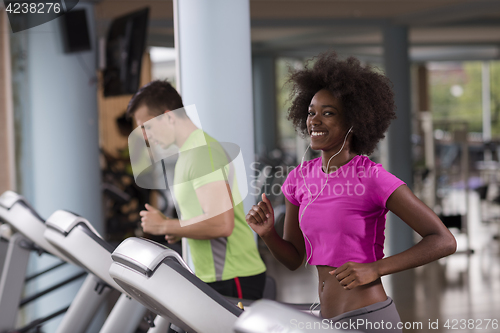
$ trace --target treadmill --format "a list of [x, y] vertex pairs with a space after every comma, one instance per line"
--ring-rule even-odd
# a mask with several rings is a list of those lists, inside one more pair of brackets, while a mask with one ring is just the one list
[[[174, 251], [160, 244], [144, 239], [132, 237], [123, 241], [115, 250], [112, 255], [113, 262], [109, 271], [114, 280], [130, 295], [159, 316], [169, 319], [172, 323], [188, 332], [211, 333], [226, 333], [233, 332], [246, 333], [287, 332], [317, 332], [325, 330], [322, 322], [319, 318], [297, 310], [283, 304], [268, 300], [260, 300], [253, 303], [245, 311], [218, 293], [194, 275], [180, 256]], [[301, 329], [299, 323], [310, 323], [318, 330]], [[297, 328], [293, 328], [293, 320], [297, 321]], [[338, 330], [330, 330], [334, 332], [343, 332]]]
[[[145, 315], [146, 309], [138, 302], [130, 298], [124, 290], [109, 276], [109, 268], [112, 262], [111, 255], [113, 248], [110, 244], [106, 242], [86, 219], [68, 211], [58, 210], [47, 219], [47, 227], [44, 233], [46, 240], [66, 256], [97, 278], [101, 283], [87, 286], [79, 297], [75, 299], [71, 306], [77, 309], [85, 308], [89, 302], [89, 297], [93, 297], [93, 289], [100, 293], [116, 290], [122, 293], [100, 331], [102, 333], [134, 333]], [[73, 328], [72, 317], [58, 328], [57, 333], [75, 332]], [[98, 308], [102, 300], [98, 303], [93, 306]]]
[[[43, 234], [46, 228], [45, 222], [23, 196], [11, 191], [6, 191], [0, 197], [0, 221], [4, 222], [0, 226], [0, 332], [14, 329], [20, 305], [35, 299], [56, 288], [50, 288], [26, 299], [21, 301], [22, 292], [27, 278], [26, 273], [30, 253], [35, 250], [40, 254], [46, 252], [55, 256], [67, 263], [73, 263], [70, 259], [45, 240]], [[45, 318], [36, 320], [37, 325], [65, 312], [68, 308], [64, 308]], [[86, 274], [78, 273], [58, 285], [70, 282]], [[54, 265], [52, 269], [60, 266], [64, 263]]]

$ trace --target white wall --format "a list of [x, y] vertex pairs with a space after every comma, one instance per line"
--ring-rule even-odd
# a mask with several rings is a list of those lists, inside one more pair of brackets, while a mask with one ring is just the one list
[[[18, 145], [20, 149], [18, 168], [21, 180], [19, 189], [28, 199], [43, 217], [47, 219], [56, 209], [64, 209], [72, 211], [87, 218], [99, 231], [103, 232], [101, 205], [97, 101], [95, 76], [96, 72], [96, 48], [94, 27], [93, 4], [81, 3], [77, 7], [87, 9], [87, 17], [92, 46], [92, 51], [69, 54], [64, 54], [59, 19], [12, 35], [12, 55], [17, 61], [13, 68], [14, 84], [14, 106], [17, 122]], [[78, 289], [80, 282], [44, 297], [30, 311], [30, 319], [64, 307], [71, 302]], [[52, 285], [74, 273], [76, 269], [57, 269], [38, 281], [32, 291], [42, 289]], [[29, 268], [34, 271], [40, 270], [54, 261], [49, 258], [34, 256]], [[52, 320], [43, 331], [54, 332], [60, 317], [56, 320]]]

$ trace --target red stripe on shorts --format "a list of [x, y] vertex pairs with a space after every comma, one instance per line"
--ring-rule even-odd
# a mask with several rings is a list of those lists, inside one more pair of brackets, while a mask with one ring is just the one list
[[240, 282], [238, 277], [235, 277], [234, 280], [235, 282], [238, 295], [238, 298], [241, 299], [243, 298], [241, 286]]

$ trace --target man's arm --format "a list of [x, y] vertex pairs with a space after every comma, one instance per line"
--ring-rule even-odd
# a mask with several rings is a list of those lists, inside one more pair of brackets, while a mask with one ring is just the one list
[[196, 194], [201, 207], [203, 211], [203, 214], [187, 220], [168, 219], [157, 209], [149, 205], [146, 206], [147, 210], [140, 212], [143, 230], [148, 233], [159, 235], [167, 235], [177, 237], [186, 237], [194, 239], [211, 239], [221, 237], [229, 237], [233, 231], [234, 225], [234, 213], [232, 204], [230, 187], [225, 181], [221, 180], [206, 184], [196, 189]]

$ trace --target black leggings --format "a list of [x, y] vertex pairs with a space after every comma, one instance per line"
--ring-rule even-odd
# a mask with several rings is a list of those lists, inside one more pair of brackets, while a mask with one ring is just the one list
[[232, 279], [227, 280], [208, 283], [212, 288], [224, 296], [247, 299], [252, 300], [256, 300], [262, 298], [266, 279], [266, 273], [264, 272], [257, 275], [245, 277], [239, 277]]

